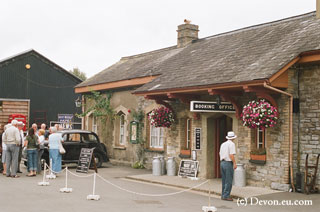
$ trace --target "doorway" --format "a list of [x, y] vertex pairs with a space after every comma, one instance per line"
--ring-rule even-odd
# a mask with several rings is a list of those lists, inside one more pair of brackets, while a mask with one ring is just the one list
[[225, 115], [224, 115], [215, 119], [214, 132], [214, 137], [213, 135], [214, 143], [214, 178], [221, 178], [220, 165], [220, 160], [219, 153], [221, 144], [226, 141], [227, 132], [230, 131], [232, 131], [232, 118], [229, 117]]

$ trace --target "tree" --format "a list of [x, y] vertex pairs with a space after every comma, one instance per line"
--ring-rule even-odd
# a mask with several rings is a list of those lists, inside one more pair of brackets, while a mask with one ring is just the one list
[[84, 81], [87, 79], [86, 74], [85, 73], [80, 71], [79, 68], [72, 68], [74, 69], [70, 71], [71, 73], [79, 78]]

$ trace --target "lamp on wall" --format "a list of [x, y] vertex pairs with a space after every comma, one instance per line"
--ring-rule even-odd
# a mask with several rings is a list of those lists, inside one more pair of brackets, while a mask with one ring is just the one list
[[82, 102], [79, 97], [75, 100], [75, 104], [77, 108], [78, 106], [78, 108], [81, 107], [82, 103]]

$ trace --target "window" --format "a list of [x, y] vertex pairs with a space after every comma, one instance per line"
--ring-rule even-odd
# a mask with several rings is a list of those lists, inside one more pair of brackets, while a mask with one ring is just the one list
[[93, 116], [92, 121], [92, 131], [96, 133], [97, 133], [97, 121], [96, 117]]
[[180, 120], [181, 126], [181, 131], [180, 135], [181, 139], [180, 146], [180, 155], [186, 156], [190, 156], [191, 155], [192, 139], [192, 120], [189, 118], [183, 118]]
[[97, 137], [93, 134], [82, 134], [82, 141], [89, 143], [98, 143], [98, 141]]
[[63, 136], [63, 140], [67, 141], [68, 142], [79, 142], [81, 141], [80, 137], [81, 139], [81, 135], [78, 133], [74, 133], [70, 134], [66, 134]]
[[152, 148], [163, 149], [164, 147], [164, 142], [165, 138], [164, 129], [163, 127], [158, 127], [158, 128], [151, 125], [150, 126], [150, 147]]
[[185, 148], [186, 150], [190, 150], [191, 148], [191, 119], [187, 119], [186, 122], [186, 144]]
[[259, 129], [257, 129], [256, 138], [257, 149], [260, 149], [265, 148], [265, 130]]
[[119, 143], [120, 145], [124, 145], [125, 143], [125, 115], [123, 114], [120, 115], [120, 119], [119, 122], [120, 126], [119, 130], [120, 128]]

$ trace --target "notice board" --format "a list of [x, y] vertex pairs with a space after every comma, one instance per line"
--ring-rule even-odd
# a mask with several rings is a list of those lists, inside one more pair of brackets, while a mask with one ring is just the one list
[[78, 166], [77, 167], [76, 172], [87, 173], [89, 169], [92, 157], [94, 148], [90, 149], [91, 148], [82, 148], [81, 151], [78, 162]]
[[179, 168], [178, 176], [183, 177], [188, 177], [193, 178], [197, 177], [197, 176], [199, 161], [185, 160], [181, 160]]
[[195, 138], [195, 150], [201, 150], [201, 128], [195, 128], [195, 134], [194, 132]]

